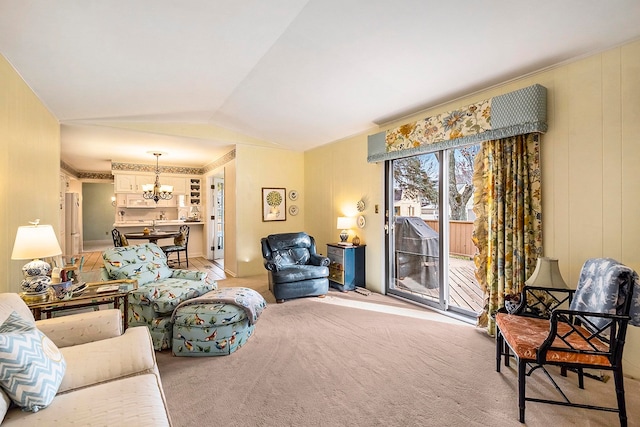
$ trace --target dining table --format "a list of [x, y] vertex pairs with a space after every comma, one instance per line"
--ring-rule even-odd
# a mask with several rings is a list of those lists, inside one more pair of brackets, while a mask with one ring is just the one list
[[154, 231], [152, 230], [148, 233], [141, 232], [137, 232], [125, 233], [124, 236], [128, 239], [145, 239], [152, 243], [157, 244], [158, 240], [168, 238], [173, 238], [177, 237], [181, 234], [179, 230], [161, 230], [163, 231], [158, 230]]

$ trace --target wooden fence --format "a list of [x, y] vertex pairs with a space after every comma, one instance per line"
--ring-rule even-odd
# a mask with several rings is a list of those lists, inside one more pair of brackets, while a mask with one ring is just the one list
[[[472, 241], [473, 221], [449, 221], [450, 233], [450, 241], [449, 250], [450, 254], [464, 256], [472, 257], [476, 254], [477, 250]], [[439, 225], [438, 220], [425, 220], [426, 224], [437, 232], [439, 233]]]

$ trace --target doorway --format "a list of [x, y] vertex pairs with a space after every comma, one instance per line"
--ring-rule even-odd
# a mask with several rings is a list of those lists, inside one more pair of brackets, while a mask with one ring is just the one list
[[225, 227], [225, 196], [224, 169], [222, 171], [213, 175], [209, 180], [210, 197], [208, 198], [211, 204], [207, 210], [210, 214], [208, 221], [208, 241], [209, 243], [207, 249], [208, 258], [220, 267], [224, 269]]
[[472, 181], [474, 160], [480, 146], [477, 144], [387, 161], [386, 169], [387, 203], [386, 207], [387, 249], [387, 293], [411, 300], [445, 312], [451, 312], [473, 321], [482, 308], [483, 294], [476, 279], [473, 258], [476, 250], [472, 240], [474, 214], [472, 208], [474, 190]]

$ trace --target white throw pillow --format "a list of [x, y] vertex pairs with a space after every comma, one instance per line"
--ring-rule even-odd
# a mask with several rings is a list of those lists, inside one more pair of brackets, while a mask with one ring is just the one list
[[60, 351], [51, 340], [41, 332], [31, 323], [23, 319], [14, 311], [0, 327], [0, 385], [14, 403], [27, 411], [37, 412], [51, 403], [57, 392], [63, 377], [66, 367], [66, 363]]

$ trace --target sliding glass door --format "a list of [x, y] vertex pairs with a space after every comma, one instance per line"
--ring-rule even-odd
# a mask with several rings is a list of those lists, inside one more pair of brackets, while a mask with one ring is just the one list
[[474, 275], [473, 257], [476, 248], [471, 241], [474, 215], [472, 210], [473, 194], [473, 164], [479, 145], [465, 147], [408, 157], [387, 162], [387, 224], [388, 270], [387, 292], [428, 305], [440, 310], [453, 311], [472, 318], [480, 311], [482, 304], [482, 294]]

